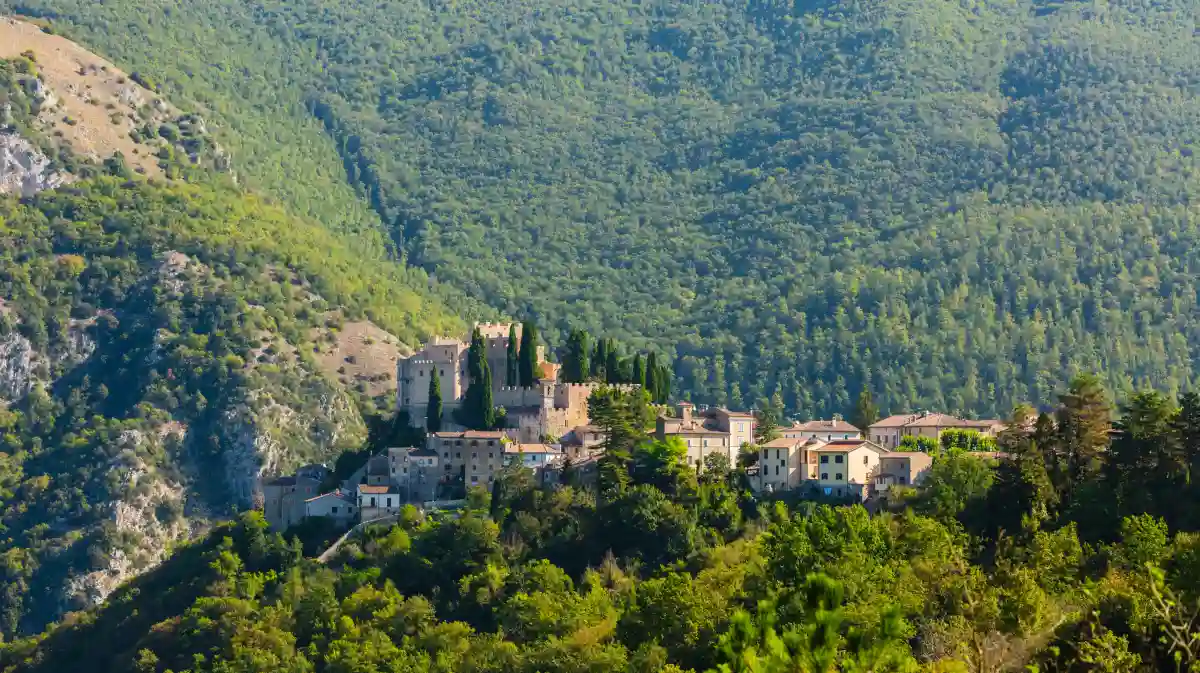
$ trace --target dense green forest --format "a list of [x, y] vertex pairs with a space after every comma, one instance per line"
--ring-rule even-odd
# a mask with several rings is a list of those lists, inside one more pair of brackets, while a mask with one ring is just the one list
[[686, 449], [675, 440], [652, 441], [640, 430], [649, 412], [644, 395], [611, 394], [600, 424], [611, 430], [597, 484], [542, 485], [521, 466], [507, 468], [491, 494], [475, 491], [465, 512], [426, 518], [411, 507], [396, 525], [369, 527], [326, 566], [303, 558], [299, 543], [269, 532], [256, 512], [216, 528], [207, 539], [182, 547], [171, 560], [119, 590], [105, 606], [70, 616], [41, 636], [0, 645], [0, 669], [10, 673], [87, 670], [99, 673], [234, 672], [355, 673], [428, 671], [737, 673], [1033, 670], [1122, 672], [1195, 669], [1199, 662], [1200, 489], [1186, 476], [1200, 467], [1200, 396], [1186, 395], [1176, 403], [1158, 392], [1138, 393], [1124, 409], [1111, 447], [1110, 400], [1096, 377], [1075, 378], [1051, 413], [1040, 417], [1018, 409], [1011, 429], [998, 440], [1010, 457], [997, 463], [958, 450], [939, 454], [924, 488], [892, 494], [877, 516], [858, 504], [758, 502], [746, 491], [746, 470], [713, 460], [699, 476], [679, 459]]
[[423, 283], [387, 261], [364, 259], [328, 231], [224, 186], [159, 184], [99, 177], [22, 201], [0, 199], [0, 401], [0, 543], [0, 635], [36, 631], [66, 610], [87, 605], [87, 574], [114, 568], [118, 575], [146, 567], [198, 521], [227, 516], [230, 506], [250, 507], [249, 489], [262, 460], [276, 461], [276, 468], [315, 459], [331, 461], [344, 449], [358, 449], [367, 434], [362, 415], [371, 409], [371, 400], [355, 398], [322, 372], [312, 356], [313, 344], [345, 320], [371, 318], [413, 344], [431, 333], [462, 328], [424, 293]]
[[438, 285], [554, 328], [548, 337], [559, 345], [578, 326], [635, 344], [673, 350], [676, 387], [698, 400], [748, 406], [773, 398], [803, 417], [846, 410], [864, 387], [893, 411], [924, 407], [999, 415], [1020, 400], [1047, 402], [1068, 373], [1101, 365], [1120, 396], [1149, 384], [1178, 392], [1193, 380], [1197, 332], [1197, 244], [1192, 208], [1200, 64], [1193, 42], [1200, 4], [1190, 0], [793, 0], [501, 2], [193, 1], [166, 3], [6, 0], [0, 6], [43, 18], [129, 67], [151, 72], [171, 96], [210, 109], [248, 184], [377, 248], [379, 227], [406, 260], [436, 277]]

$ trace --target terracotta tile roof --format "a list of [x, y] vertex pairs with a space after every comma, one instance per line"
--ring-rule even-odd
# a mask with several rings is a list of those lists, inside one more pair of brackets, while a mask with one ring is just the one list
[[326, 493], [305, 500], [305, 502], [311, 502], [328, 497], [334, 497], [347, 502], [353, 502], [349, 494], [340, 490]]
[[839, 452], [852, 451], [858, 448], [868, 448], [882, 454], [887, 452], [883, 448], [867, 440], [861, 439], [844, 439], [840, 440], [833, 440], [810, 450], [821, 452]]
[[433, 437], [444, 439], [501, 439], [505, 437], [503, 431], [490, 431], [468, 430], [457, 432], [443, 432], [433, 433]]
[[785, 448], [791, 448], [800, 445], [806, 444], [808, 441], [807, 439], [793, 438], [786, 438], [782, 437], [770, 441], [760, 447], [763, 448], [776, 448], [780, 449]]
[[909, 424], [919, 416], [912, 414], [904, 414], [890, 416], [870, 425], [869, 428], [873, 429], [878, 428], [899, 428]]
[[918, 417], [904, 427], [961, 427], [969, 422], [947, 414], [934, 413]]
[[368, 494], [372, 495], [381, 494], [389, 494], [390, 490], [390, 486], [382, 485], [377, 486], [369, 485], [361, 485], [357, 488], [360, 494]]
[[513, 443], [505, 447], [504, 452], [508, 454], [529, 453], [552, 453], [556, 454], [561, 453], [561, 450], [553, 446], [540, 443], [529, 443], [525, 444]]
[[754, 418], [754, 414], [750, 412], [739, 412], [731, 411], [723, 407], [718, 407], [710, 410], [715, 413], [718, 412], [724, 413], [732, 418], [743, 418], [752, 419]]
[[841, 419], [835, 419], [833, 420], [813, 420], [803, 423], [796, 423], [789, 429], [807, 432], [832, 432], [855, 433], [860, 432], [859, 428]]

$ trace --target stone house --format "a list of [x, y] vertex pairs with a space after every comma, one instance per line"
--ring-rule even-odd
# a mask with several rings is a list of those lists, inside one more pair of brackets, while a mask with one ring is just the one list
[[437, 452], [426, 447], [417, 448], [409, 447], [394, 447], [387, 449], [387, 459], [389, 467], [390, 482], [401, 490], [409, 501], [422, 502], [435, 500], [438, 481], [443, 477], [439, 469], [440, 459]]
[[987, 437], [995, 437], [1005, 428], [1004, 424], [998, 420], [975, 420], [963, 419], [946, 414], [923, 412], [919, 414], [895, 415], [882, 419], [868, 428], [868, 439], [888, 450], [897, 448], [904, 437], [924, 437], [937, 440], [947, 430], [975, 431]]
[[591, 425], [581, 425], [573, 428], [560, 438], [560, 444], [565, 455], [570, 456], [572, 460], [578, 460], [588, 455], [600, 452], [607, 436], [599, 426]]
[[428, 436], [426, 448], [436, 454], [441, 473], [438, 481], [451, 482], [460, 478], [465, 486], [480, 486], [490, 488], [494, 476], [503, 466], [504, 446], [511, 441], [502, 431], [466, 431], [434, 433]]
[[261, 484], [264, 517], [272, 529], [281, 532], [298, 523], [305, 517], [305, 501], [319, 494], [320, 482], [312, 478], [300, 476], [282, 476], [264, 479]]
[[367, 485], [376, 486], [385, 486], [392, 483], [392, 478], [388, 456], [384, 455], [379, 455], [370, 457], [367, 464], [365, 477]]
[[745, 412], [734, 412], [721, 408], [707, 409], [697, 414], [693, 405], [682, 401], [678, 406], [678, 417], [659, 416], [656, 422], [655, 437], [660, 440], [673, 436], [678, 437], [687, 447], [687, 465], [701, 470], [705, 457], [717, 453], [727, 456], [731, 466], [736, 465], [738, 453], [742, 444], [752, 443], [755, 424], [753, 415]]
[[873, 480], [872, 488], [874, 493], [883, 493], [893, 486], [916, 486], [921, 484], [924, 480], [932, 466], [933, 460], [932, 456], [919, 452], [889, 452], [881, 456], [878, 470]]

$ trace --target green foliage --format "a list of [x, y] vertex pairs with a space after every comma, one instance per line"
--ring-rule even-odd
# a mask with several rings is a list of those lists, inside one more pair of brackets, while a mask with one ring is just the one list
[[[136, 570], [188, 528], [180, 519], [185, 501], [222, 514], [232, 505], [250, 506], [249, 497], [224, 476], [247, 433], [277, 444], [282, 467], [327, 460], [365, 440], [363, 421], [354, 402], [305, 355], [332, 310], [348, 318], [370, 318], [410, 342], [457, 324], [393, 265], [359, 255], [322, 228], [224, 186], [176, 183], [164, 186], [101, 177], [23, 200], [0, 200], [0, 288], [9, 340], [42, 362], [28, 388], [4, 392], [12, 402], [0, 417], [0, 552], [7, 570], [0, 595], [0, 634], [34, 632], [76, 605], [61, 593], [67, 578], [102, 570], [113, 555], [125, 555]], [[112, 525], [114, 502], [136, 503], [148, 532], [122, 530]], [[271, 354], [285, 342], [297, 349], [294, 358]]]
[[520, 2], [362, 3], [217, 0], [182, 7], [79, 0], [9, 0], [1, 6], [43, 17], [155, 83], [173, 101], [204, 106], [248, 185], [379, 250], [391, 239], [407, 261], [436, 274], [439, 289], [477, 296], [508, 315], [552, 316], [545, 339], [564, 342], [570, 327], [586, 327], [644, 349], [657, 345], [694, 401], [750, 407], [779, 393], [789, 414], [815, 418], [847, 410], [863, 389], [890, 407], [1001, 414], [1023, 399], [1045, 402], [1075, 372], [1105, 362], [1106, 382], [1118, 397], [1154, 384], [1174, 395], [1194, 380], [1197, 234], [1189, 208], [1196, 196], [1195, 135], [1200, 64], [1192, 47], [1196, 8], [1188, 2], [943, 2], [939, 0], [778, 3], [763, 0], [574, 2], [530, 10]]
[[537, 370], [539, 341], [536, 325], [531, 321], [525, 321], [522, 326], [521, 343], [518, 358], [519, 385], [523, 387], [532, 387], [541, 376]]
[[930, 454], [935, 454], [939, 452], [939, 444], [938, 440], [931, 437], [921, 436], [913, 436], [909, 435], [901, 438], [896, 450], [902, 452], [920, 452]]
[[426, 426], [428, 433], [436, 433], [440, 431], [444, 411], [440, 381], [437, 367], [431, 367], [430, 372]]

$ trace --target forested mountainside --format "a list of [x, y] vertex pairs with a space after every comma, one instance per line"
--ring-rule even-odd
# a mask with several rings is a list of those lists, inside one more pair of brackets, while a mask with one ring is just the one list
[[[66, 91], [55, 92], [41, 75], [55, 55], [34, 50], [26, 56], [0, 62], [0, 178], [17, 196], [0, 194], [0, 640], [39, 631], [64, 613], [97, 604], [121, 583], [169, 555], [173, 547], [238, 509], [250, 508], [258, 476], [313, 461], [330, 462], [344, 450], [361, 448], [378, 385], [338, 371], [346, 332], [391, 330], [396, 347], [463, 326], [428, 295], [425, 276], [348, 244], [338, 234], [240, 191], [198, 155], [176, 154], [174, 142], [203, 146], [206, 138], [186, 133], [148, 109], [168, 109], [147, 99], [138, 113], [149, 130], [137, 156], [88, 157], [64, 137], [40, 133], [60, 115]], [[95, 102], [105, 126], [127, 123], [115, 104]], [[75, 122], [93, 140], [107, 131]], [[130, 166], [157, 171], [154, 180], [137, 176]], [[105, 80], [128, 82], [117, 71]]]
[[[384, 226], [408, 257], [442, 282], [516, 317], [531, 315], [562, 329], [572, 325], [675, 351], [679, 388], [698, 400], [748, 406], [775, 396], [800, 416], [843, 411], [864, 386], [894, 411], [922, 406], [1002, 414], [1017, 400], [1047, 401], [1064, 373], [1102, 363], [1120, 395], [1150, 382], [1175, 390], [1192, 382], [1198, 334], [1194, 193], [1198, 66], [1194, 32], [1200, 3], [1189, 0], [1083, 2], [1032, 0], [793, 0], [502, 2], [355, 2], [254, 0], [168, 3], [7, 0], [9, 9], [46, 18], [133, 68], [154, 73], [165, 92], [198, 101], [225, 121], [232, 153], [245, 155], [245, 179], [344, 230]], [[347, 177], [375, 215], [364, 215], [342, 180]]]
[[751, 496], [745, 463], [731, 466], [714, 453], [701, 474], [682, 462], [687, 448], [676, 438], [656, 442], [640, 430], [649, 410], [640, 393], [614, 394], [603, 423], [610, 432], [596, 483], [546, 484], [517, 462], [504, 470], [491, 494], [475, 489], [463, 511], [425, 516], [410, 505], [395, 523], [368, 525], [325, 564], [303, 558], [299, 541], [269, 532], [258, 512], [219, 526], [204, 540], [182, 548], [169, 561], [118, 590], [105, 605], [70, 616], [44, 634], [0, 645], [0, 672], [32, 673], [86, 670], [98, 673], [687, 673], [1000, 673], [1011, 671], [1113, 672], [1194, 671], [1200, 663], [1200, 508], [1200, 488], [1185, 475], [1200, 467], [1200, 395], [1173, 400], [1155, 391], [1134, 396], [1110, 446], [1110, 400], [1095, 378], [1079, 377], [1064, 393], [1055, 410], [1028, 426], [1017, 421], [997, 440], [1009, 457], [998, 463], [958, 449], [939, 450], [923, 486], [889, 491], [873, 516], [861, 504], [772, 501]]

